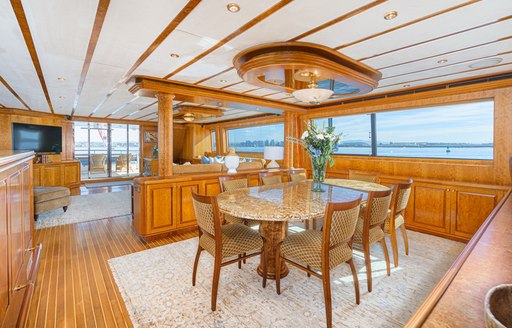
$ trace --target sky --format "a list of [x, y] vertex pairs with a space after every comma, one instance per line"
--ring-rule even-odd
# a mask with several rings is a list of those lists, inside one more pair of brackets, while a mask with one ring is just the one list
[[[486, 101], [456, 104], [409, 110], [382, 112], [376, 114], [377, 132], [377, 139], [379, 143], [398, 142], [441, 142], [464, 143], [493, 143], [493, 128], [494, 122], [493, 111], [494, 105], [491, 99]], [[336, 133], [342, 132], [345, 140], [369, 140], [370, 124], [370, 114], [364, 114], [334, 118], [333, 123], [336, 127]]]

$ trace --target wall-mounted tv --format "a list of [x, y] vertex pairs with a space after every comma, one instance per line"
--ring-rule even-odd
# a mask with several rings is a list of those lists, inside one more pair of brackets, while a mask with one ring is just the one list
[[13, 150], [32, 150], [36, 152], [60, 153], [62, 150], [62, 128], [57, 126], [49, 126], [18, 123], [12, 123], [12, 144]]

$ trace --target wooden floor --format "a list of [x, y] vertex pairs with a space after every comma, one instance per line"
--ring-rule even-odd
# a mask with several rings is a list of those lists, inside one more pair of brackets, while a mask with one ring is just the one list
[[196, 232], [178, 235], [149, 243], [142, 242], [131, 230], [131, 216], [114, 218], [42, 229], [35, 232], [35, 242], [43, 244], [35, 291], [30, 306], [26, 327], [132, 327], [130, 320], [107, 263], [108, 259], [198, 236]]

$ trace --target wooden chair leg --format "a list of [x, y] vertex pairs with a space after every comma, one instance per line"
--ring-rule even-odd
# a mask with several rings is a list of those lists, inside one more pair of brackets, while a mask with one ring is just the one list
[[328, 328], [332, 328], [332, 302], [331, 298], [330, 279], [330, 274], [329, 270], [324, 270], [327, 272], [322, 272], [322, 278], [324, 294], [324, 298], [326, 315], [326, 320], [327, 326]]
[[66, 212], [68, 208], [67, 204], [66, 206], [63, 206], [63, 211]]
[[[239, 260], [238, 263], [238, 268], [241, 269], [242, 261], [243, 260]], [[238, 254], [238, 259], [241, 259], [242, 258], [242, 254]]]
[[405, 248], [405, 254], [408, 255], [409, 249], [408, 243], [408, 239], [405, 226], [402, 224], [400, 227], [401, 229], [404, 242]]
[[305, 220], [305, 229], [308, 230], [309, 230], [310, 226], [310, 224], [309, 220]]
[[214, 263], [214, 270], [212, 288], [212, 292], [211, 307], [212, 311], [216, 311], [216, 305], [218, 288], [221, 266], [221, 259], [215, 258]]
[[358, 279], [357, 272], [354, 264], [352, 258], [347, 261], [351, 269], [353, 277], [355, 292], [356, 300], [356, 304], [359, 304], [360, 302], [360, 295]]
[[390, 276], [390, 263], [388, 251], [387, 247], [384, 236], [380, 241], [381, 245], [383, 249], [383, 252], [385, 257], [387, 272], [387, 276]]
[[[308, 278], [312, 276], [311, 275], [308, 271], [307, 274]], [[308, 265], [307, 264], [307, 269], [310, 270], [311, 270], [310, 266]]]
[[276, 290], [278, 295], [280, 295], [281, 292], [280, 287], [280, 283], [281, 265], [280, 246], [279, 244], [276, 248], [275, 257], [275, 265], [276, 285]]
[[391, 231], [391, 240], [393, 251], [394, 266], [397, 267], [398, 267], [398, 248], [396, 235], [396, 231]]
[[[246, 264], [246, 260], [244, 257], [243, 262], [243, 264]], [[245, 258], [246, 254], [246, 253], [244, 253], [243, 255]]]
[[201, 253], [203, 249], [198, 244], [198, 247], [194, 263], [193, 271], [192, 282], [192, 286], [195, 286], [196, 280], [196, 276], [198, 264], [200, 256]]
[[372, 271], [371, 266], [370, 249], [369, 245], [365, 245], [364, 248], [365, 265], [366, 269], [367, 281], [368, 292], [371, 292], [372, 290]]

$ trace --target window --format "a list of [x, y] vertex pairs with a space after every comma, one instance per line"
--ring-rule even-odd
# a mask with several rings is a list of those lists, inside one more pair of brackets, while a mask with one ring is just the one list
[[216, 136], [215, 130], [211, 130], [211, 146], [212, 152], [216, 152], [217, 151]]
[[264, 146], [284, 146], [284, 124], [278, 124], [266, 125], [235, 129], [228, 129], [228, 147], [230, 148], [235, 147], [237, 152], [263, 152]]
[[361, 115], [354, 115], [315, 120], [315, 124], [320, 127], [334, 126], [337, 133], [342, 133], [342, 138], [335, 151], [335, 154], [371, 155], [372, 155], [371, 132], [371, 114], [363, 114]]
[[448, 105], [402, 111], [385, 112], [376, 114], [377, 126], [377, 156], [383, 156], [442, 158], [471, 159], [493, 159], [493, 127], [494, 121], [493, 114], [494, 104], [492, 100]]
[[336, 154], [368, 155], [394, 157], [448, 158], [459, 159], [481, 159], [488, 160], [493, 159], [493, 140], [494, 106], [493, 99], [473, 102], [453, 104], [416, 109], [385, 112], [320, 119], [315, 120], [316, 125], [335, 126], [337, 133], [343, 133], [342, 140], [338, 145]]
[[82, 180], [94, 178], [120, 177], [123, 176], [139, 176], [139, 142], [140, 134], [138, 125], [100, 123], [74, 122], [75, 156], [81, 163], [81, 176]]

